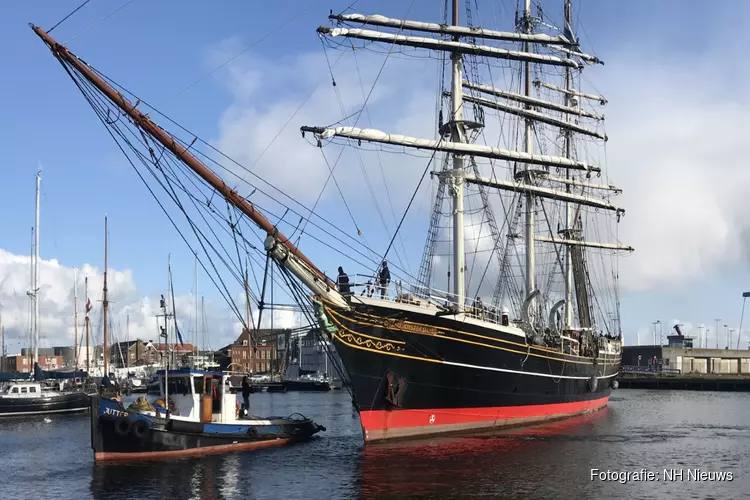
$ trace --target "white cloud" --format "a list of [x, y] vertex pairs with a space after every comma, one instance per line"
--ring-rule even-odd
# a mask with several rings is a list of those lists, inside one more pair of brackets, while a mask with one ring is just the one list
[[[40, 347], [73, 345], [75, 336], [74, 307], [74, 269], [63, 265], [54, 259], [48, 260], [40, 259], [39, 273]], [[126, 341], [126, 321], [129, 316], [129, 338], [159, 341], [155, 315], [159, 313], [159, 295], [144, 296], [139, 293], [132, 270], [108, 269], [108, 283], [110, 306], [110, 341]], [[18, 353], [22, 347], [28, 347], [29, 317], [29, 299], [26, 293], [30, 288], [30, 257], [15, 255], [0, 248], [0, 310], [6, 331], [6, 345], [9, 354]], [[78, 277], [79, 339], [83, 338], [85, 301], [84, 278], [88, 275], [88, 289], [93, 309], [90, 315], [92, 342], [102, 343], [101, 303], [103, 278], [101, 269], [87, 264], [77, 271]], [[240, 331], [235, 318], [225, 304], [206, 299], [205, 304], [208, 335], [204, 344], [202, 330], [198, 340], [201, 347], [207, 344], [212, 348], [217, 349], [232, 341]], [[178, 321], [185, 343], [194, 341], [195, 298], [189, 294], [179, 294], [175, 298]]]
[[[739, 147], [744, 141], [744, 121], [750, 108], [750, 103], [742, 93], [720, 93], [723, 72], [721, 58], [712, 65], [693, 60], [684, 60], [676, 64], [643, 65], [643, 54], [629, 54], [598, 71], [605, 74], [611, 103], [607, 112], [610, 136], [610, 164], [616, 184], [625, 190], [622, 199], [628, 211], [620, 227], [622, 239], [636, 248], [636, 253], [623, 261], [621, 275], [626, 288], [634, 291], [663, 290], [684, 286], [690, 282], [738, 265], [747, 247], [747, 223], [744, 216], [748, 207], [747, 192], [750, 185], [750, 162]], [[711, 60], [716, 54], [705, 54]]]
[[[377, 83], [368, 99], [367, 111], [359, 116], [356, 126], [419, 136], [432, 136], [435, 129], [432, 118], [435, 106], [434, 86], [426, 76], [434, 73], [434, 61], [414, 61], [392, 56], [378, 78], [383, 58], [364, 51], [355, 55], [346, 54], [337, 62], [340, 52], [328, 49], [328, 55], [336, 85], [332, 86], [332, 78], [325, 55], [320, 52], [301, 53], [278, 60], [269, 60], [257, 55], [242, 57], [232, 64], [221, 82], [233, 96], [233, 102], [222, 114], [218, 127], [218, 137], [213, 141], [217, 148], [293, 198], [310, 205], [315, 201], [329, 174], [329, 166], [333, 167], [342, 148], [329, 146], [323, 149], [328, 162], [315, 146], [311, 133], [301, 138], [300, 125], [323, 126], [334, 124], [360, 110], [376, 79]], [[378, 163], [382, 165], [392, 196], [409, 196], [424, 167], [424, 162], [399, 155], [363, 153], [362, 160], [368, 169], [367, 175], [375, 190], [383, 190]], [[346, 148], [333, 173], [350, 201], [359, 196], [350, 190], [355, 187], [368, 208], [370, 203], [358, 157], [351, 148]], [[219, 60], [234, 52], [238, 40], [230, 39], [211, 50], [211, 60]], [[339, 196], [332, 181], [323, 196]], [[352, 117], [337, 125], [354, 125], [356, 117]], [[299, 106], [312, 91], [311, 96], [298, 111]], [[256, 180], [243, 174], [253, 184]]]

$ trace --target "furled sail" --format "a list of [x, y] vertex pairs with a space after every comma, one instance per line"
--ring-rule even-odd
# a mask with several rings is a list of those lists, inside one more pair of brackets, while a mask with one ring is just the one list
[[540, 187], [529, 184], [510, 181], [503, 181], [472, 176], [465, 176], [464, 180], [470, 183], [483, 185], [509, 191], [519, 192], [556, 200], [577, 203], [583, 205], [614, 211], [622, 215], [626, 211], [604, 200], [565, 192], [543, 187]]
[[493, 47], [462, 42], [436, 39], [432, 38], [401, 35], [370, 30], [346, 28], [333, 28], [322, 26], [318, 28], [318, 33], [334, 37], [341, 36], [379, 42], [383, 42], [406, 46], [481, 56], [559, 66], [567, 66], [579, 69], [582, 65], [574, 60], [550, 55], [546, 55], [528, 52], [509, 50]]
[[412, 30], [453, 36], [479, 38], [515, 42], [525, 42], [547, 44], [559, 44], [572, 45], [571, 41], [564, 36], [553, 36], [545, 34], [530, 34], [514, 32], [504, 32], [475, 27], [451, 26], [434, 23], [389, 18], [381, 15], [365, 15], [364, 14], [347, 14], [329, 15], [329, 19], [341, 22], [350, 22], [378, 26]]
[[574, 107], [565, 106], [561, 104], [551, 102], [496, 88], [491, 86], [476, 84], [467, 81], [463, 81], [463, 87], [468, 89], [503, 98], [509, 100], [564, 113], [590, 118], [597, 120], [604, 120], [604, 116]]
[[535, 238], [536, 241], [563, 245], [578, 246], [593, 248], [619, 250], [633, 252], [634, 250], [633, 246], [626, 245], [607, 243], [591, 242], [583, 240], [565, 239], [539, 236]]
[[600, 169], [585, 162], [556, 156], [538, 155], [498, 148], [485, 145], [461, 143], [442, 140], [424, 139], [397, 134], [390, 134], [374, 129], [362, 129], [354, 127], [337, 127], [333, 128], [301, 126], [302, 132], [312, 132], [320, 139], [339, 137], [356, 140], [361, 140], [407, 147], [475, 156], [499, 160], [523, 162], [524, 163], [588, 171], [599, 172]]
[[551, 116], [535, 111], [477, 97], [467, 95], [463, 97], [465, 102], [471, 102], [488, 108], [523, 117], [527, 119], [551, 125], [607, 141], [607, 136], [596, 131], [576, 124], [569, 121]]
[[593, 94], [586, 93], [575, 90], [570, 90], [559, 87], [542, 81], [538, 80], [534, 81], [534, 85], [543, 87], [548, 89], [557, 91], [571, 96], [583, 98], [599, 102], [602, 105], [606, 105], [608, 101], [605, 97]]

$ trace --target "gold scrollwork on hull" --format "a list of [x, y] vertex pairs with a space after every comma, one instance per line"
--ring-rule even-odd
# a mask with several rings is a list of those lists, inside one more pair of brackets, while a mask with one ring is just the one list
[[341, 340], [348, 343], [381, 351], [390, 352], [401, 352], [405, 350], [402, 347], [391, 342], [362, 337], [352, 333], [338, 331], [337, 336], [341, 337]]
[[393, 330], [397, 330], [426, 335], [437, 335], [441, 332], [436, 328], [429, 325], [392, 319], [384, 319], [382, 323], [385, 328]]

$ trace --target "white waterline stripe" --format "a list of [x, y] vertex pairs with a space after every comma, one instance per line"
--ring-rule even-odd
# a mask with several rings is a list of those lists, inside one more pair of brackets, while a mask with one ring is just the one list
[[[558, 378], [581, 380], [587, 380], [591, 377], [570, 376], [558, 375], [541, 373], [520, 371], [498, 368], [481, 366], [447, 361], [443, 360], [442, 363], [444, 364], [462, 367], [491, 371], [510, 373], [522, 375], [541, 376], [539, 377]], [[596, 377], [599, 379], [604, 379], [616, 376], [619, 372], [604, 376]]]

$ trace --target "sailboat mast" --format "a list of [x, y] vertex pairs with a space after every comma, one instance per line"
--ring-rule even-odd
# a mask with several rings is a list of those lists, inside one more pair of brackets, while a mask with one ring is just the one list
[[[572, 254], [570, 245], [564, 245], [565, 303], [564, 330], [569, 330], [572, 328], [573, 316], [573, 275]], [[570, 202], [565, 202], [565, 238], [569, 240], [573, 240], [573, 229], [574, 223], [572, 210], [574, 210]], [[565, 102], [567, 107], [571, 107], [572, 92], [572, 69], [565, 67], [565, 88], [568, 92], [565, 93]], [[572, 34], [571, 18], [571, 0], [565, 0], [564, 16], [566, 35]], [[572, 140], [572, 133], [569, 129], [564, 131], [565, 151], [565, 158], [571, 158]], [[566, 183], [566, 192], [571, 193], [571, 183]], [[566, 170], [566, 179], [571, 180], [571, 174], [570, 170]], [[566, 113], [567, 121], [570, 121], [570, 115]]]
[[85, 280], [85, 296], [86, 302], [85, 325], [86, 347], [86, 365], [87, 373], [91, 374], [90, 373], [90, 345], [89, 341], [90, 337], [89, 301], [88, 294], [88, 278], [86, 275]]
[[0, 373], [5, 372], [5, 330], [4, 326], [2, 322], [2, 311], [0, 311]]
[[34, 334], [33, 311], [34, 313], [34, 257], [34, 241], [35, 233], [33, 225], [31, 231], [30, 254], [29, 252], [30, 262], [30, 284], [29, 291], [26, 292], [30, 299], [28, 312], [29, 314], [28, 318], [29, 322], [28, 341], [28, 348], [26, 356], [25, 356], [29, 362], [30, 370], [33, 370], [33, 356]]
[[77, 296], [77, 270], [74, 270], [74, 350], [75, 368], [78, 369], [78, 319]]
[[[526, 297], [529, 297], [535, 290], [535, 242], [534, 238], [535, 226], [535, 200], [532, 194], [528, 193], [526, 197], [525, 210], [526, 208], [525, 218], [526, 228], [525, 232], [526, 272]], [[524, 151], [529, 154], [533, 154], [533, 126], [531, 118], [525, 121], [525, 129], [524, 133], [525, 141], [525, 146]], [[531, 17], [531, 0], [525, 0], [523, 20], [523, 32], [530, 35], [533, 29]], [[524, 95], [530, 98], [532, 81], [531, 74], [531, 62], [524, 62]], [[525, 168], [526, 172], [525, 182], [531, 183], [532, 178], [531, 165], [527, 163]], [[531, 44], [527, 41], [524, 48], [526, 52], [531, 52]], [[526, 108], [531, 108], [527, 103]]]
[[104, 370], [104, 375], [108, 375], [108, 359], [109, 355], [108, 346], [108, 326], [107, 322], [108, 304], [108, 289], [107, 282], [108, 260], [108, 220], [105, 214], [105, 232], [104, 265], [103, 288], [103, 330]]
[[35, 223], [34, 264], [34, 270], [33, 274], [34, 278], [33, 294], [34, 308], [33, 324], [34, 334], [34, 357], [33, 362], [37, 363], [39, 359], [38, 357], [39, 335], [39, 303], [38, 299], [39, 283], [39, 272], [38, 268], [39, 262], [39, 250], [40, 200], [40, 193], [41, 171], [36, 173], [36, 190], [35, 213]]
[[129, 368], [129, 357], [130, 352], [129, 335], [129, 313], [126, 317], [126, 368]]
[[[453, 154], [453, 160], [452, 181], [453, 185], [451, 190], [453, 201], [453, 239], [454, 267], [453, 271], [454, 283], [453, 282], [456, 306], [459, 311], [465, 307], [465, 277], [464, 273], [465, 265], [464, 242], [464, 155]], [[452, 142], [464, 142], [463, 124], [462, 122], [463, 102], [462, 82], [463, 78], [462, 55], [456, 51], [451, 54], [452, 66], [452, 88], [451, 95], [452, 117], [453, 124], [452, 137]], [[452, 25], [458, 26], [459, 18], [458, 0], [453, 0], [452, 7]], [[458, 41], [459, 39], [456, 35], [453, 40]]]

